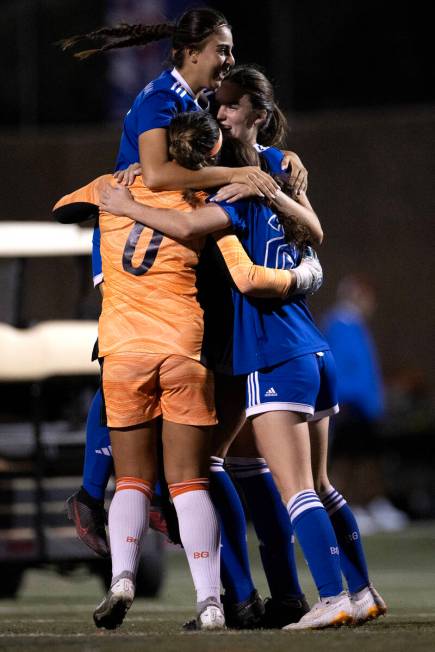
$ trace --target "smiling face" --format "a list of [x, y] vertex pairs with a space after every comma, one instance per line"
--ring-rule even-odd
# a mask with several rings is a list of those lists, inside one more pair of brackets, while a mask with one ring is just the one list
[[226, 26], [222, 26], [204, 41], [204, 45], [200, 50], [191, 48], [186, 51], [186, 55], [180, 72], [189, 84], [195, 93], [204, 88], [215, 90], [219, 88], [226, 75], [234, 65], [235, 61], [232, 53], [233, 43], [231, 30]]
[[259, 111], [254, 109], [248, 94], [244, 94], [238, 85], [228, 81], [224, 81], [219, 89], [216, 93], [216, 98], [220, 106], [218, 111], [217, 118], [222, 130], [225, 134], [237, 138], [243, 142], [251, 144], [256, 144], [258, 129], [264, 120], [263, 111]]

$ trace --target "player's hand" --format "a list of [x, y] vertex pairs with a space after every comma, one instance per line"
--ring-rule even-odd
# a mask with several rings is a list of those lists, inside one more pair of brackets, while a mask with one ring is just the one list
[[295, 294], [313, 294], [319, 290], [323, 282], [323, 271], [316, 253], [312, 247], [306, 247], [304, 254], [301, 261], [300, 265], [292, 270], [296, 277], [296, 287], [292, 293]]
[[134, 200], [128, 188], [118, 184], [114, 187], [107, 183], [103, 188], [100, 194], [100, 201], [99, 205], [100, 209], [115, 215], [122, 216], [126, 215], [129, 207]]
[[272, 201], [274, 200], [279, 189], [278, 185], [272, 177], [255, 166], [246, 166], [244, 167], [232, 169], [230, 183], [241, 183], [250, 186], [253, 195], [267, 198]]
[[251, 197], [256, 195], [251, 186], [243, 183], [231, 183], [219, 189], [219, 190], [216, 194], [211, 201], [225, 201], [230, 204], [240, 199]]
[[142, 169], [140, 163], [131, 163], [126, 169], [115, 172], [114, 175], [115, 179], [121, 184], [125, 186], [131, 185], [134, 181], [135, 177], [142, 174]]
[[290, 167], [290, 183], [296, 195], [297, 195], [301, 192], [306, 192], [308, 187], [308, 172], [298, 155], [294, 152], [290, 151], [283, 151], [284, 155], [281, 166], [282, 170], [286, 170]]

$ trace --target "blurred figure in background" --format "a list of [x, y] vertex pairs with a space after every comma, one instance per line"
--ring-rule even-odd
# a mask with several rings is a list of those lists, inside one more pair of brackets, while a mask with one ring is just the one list
[[340, 410], [334, 421], [331, 454], [331, 467], [333, 482], [348, 498], [363, 534], [371, 534], [380, 530], [395, 531], [404, 528], [409, 520], [406, 514], [395, 507], [386, 495], [382, 459], [382, 443], [379, 433], [379, 427], [384, 411], [384, 390], [375, 345], [368, 324], [376, 308], [375, 288], [364, 277], [353, 275], [342, 278], [337, 289], [337, 302], [324, 318], [323, 330], [333, 352], [337, 369]]

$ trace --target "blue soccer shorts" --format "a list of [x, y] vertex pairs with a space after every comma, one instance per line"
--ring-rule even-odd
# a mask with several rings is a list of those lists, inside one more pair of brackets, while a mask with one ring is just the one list
[[263, 369], [249, 374], [247, 378], [246, 395], [246, 416], [250, 417], [270, 411], [288, 411], [304, 413], [309, 421], [314, 421], [338, 413], [337, 385], [335, 361], [332, 354], [329, 350], [303, 355], [289, 360], [269, 368]]

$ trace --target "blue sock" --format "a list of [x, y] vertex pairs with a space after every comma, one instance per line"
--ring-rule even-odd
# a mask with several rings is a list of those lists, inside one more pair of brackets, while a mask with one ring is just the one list
[[246, 537], [246, 520], [242, 504], [236, 489], [230, 477], [223, 468], [223, 458], [211, 457], [210, 494], [219, 516], [221, 528], [221, 579], [226, 598], [231, 602], [239, 602], [247, 600], [255, 588], [251, 577]]
[[318, 590], [320, 597], [328, 597], [337, 595], [343, 591], [341, 574], [339, 550], [333, 527], [327, 513], [317, 495], [313, 490], [304, 490], [294, 495], [288, 503], [287, 507], [292, 524]]
[[324, 506], [328, 513], [334, 529], [340, 550], [340, 559], [342, 570], [347, 582], [350, 593], [359, 592], [369, 584], [368, 570], [358, 524], [349, 506], [343, 496], [336, 491], [334, 487], [330, 487], [327, 491], [323, 492], [320, 497]]
[[225, 464], [241, 488], [260, 544], [259, 548], [263, 566], [272, 598], [279, 600], [288, 597], [300, 598], [303, 594], [298, 579], [294, 550], [294, 535], [289, 516], [264, 458], [226, 457]]
[[98, 500], [104, 499], [105, 490], [111, 474], [113, 470], [113, 464], [109, 432], [107, 426], [101, 426], [100, 420], [102, 400], [101, 392], [99, 388], [95, 395], [89, 410], [86, 428], [86, 435], [85, 456], [83, 472], [83, 488], [87, 491], [89, 495]]

